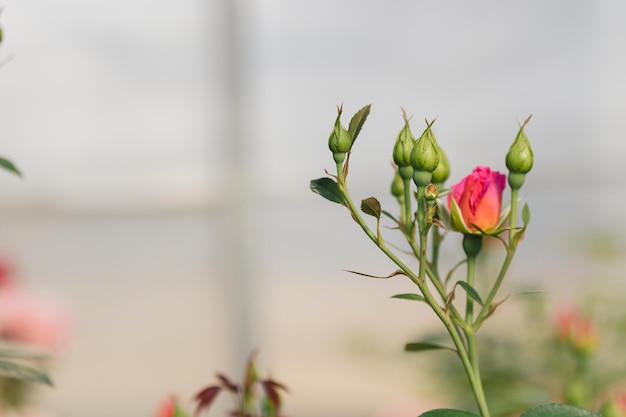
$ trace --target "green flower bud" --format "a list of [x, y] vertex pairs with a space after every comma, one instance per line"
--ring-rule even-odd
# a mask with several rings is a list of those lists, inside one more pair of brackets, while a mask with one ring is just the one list
[[437, 142], [431, 130], [432, 123], [427, 123], [427, 127], [421, 136], [417, 141], [413, 147], [410, 160], [411, 164], [415, 171], [420, 171], [433, 172], [439, 163], [439, 155]]
[[400, 167], [410, 166], [411, 155], [415, 142], [416, 142], [411, 132], [407, 118], [405, 117], [405, 124], [403, 128], [398, 135], [393, 149], [393, 157], [394, 163]]
[[391, 194], [397, 198], [403, 198], [404, 196], [404, 181], [400, 175], [400, 173], [396, 170], [391, 186]]
[[438, 150], [439, 158], [439, 163], [435, 169], [432, 174], [432, 179], [433, 183], [438, 184], [442, 184], [449, 178], [450, 172], [450, 164], [446, 154], [439, 146]]
[[341, 106], [338, 109], [338, 115], [336, 119], [335, 124], [329, 138], [329, 148], [334, 154], [338, 153], [342, 153], [344, 154], [350, 151], [352, 144], [352, 140], [350, 135], [348, 131], [343, 127], [341, 123], [340, 118], [342, 111]]
[[520, 127], [519, 131], [516, 138], [510, 148], [506, 156], [506, 166], [511, 173], [527, 174], [532, 169], [533, 163], [533, 154], [530, 143], [524, 131], [524, 127], [529, 121], [532, 116], [531, 114]]

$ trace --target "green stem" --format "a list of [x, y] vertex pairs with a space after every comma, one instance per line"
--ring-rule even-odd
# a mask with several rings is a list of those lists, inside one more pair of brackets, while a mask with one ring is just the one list
[[518, 198], [518, 189], [511, 188], [511, 207], [509, 225], [509, 241], [507, 249], [507, 254], [504, 260], [497, 278], [487, 297], [479, 314], [475, 322], [474, 326], [477, 330], [480, 327], [491, 311], [491, 305], [502, 283], [515, 254], [516, 246], [514, 241], [514, 237], [517, 232], [516, 227], [517, 222]]
[[442, 237], [437, 227], [433, 227], [431, 232], [432, 236], [431, 260], [431, 267], [434, 275], [439, 278], [438, 262], [439, 258], [439, 250], [442, 239]]
[[485, 395], [479, 368], [479, 362], [476, 344], [476, 335], [474, 330], [466, 330], [465, 334], [468, 346], [468, 350], [469, 360], [471, 364], [473, 373], [477, 382], [476, 384], [472, 385], [474, 396], [479, 408], [480, 412], [483, 417], [489, 417], [490, 415]]
[[475, 329], [481, 328], [480, 327], [491, 311], [491, 305], [494, 300], [497, 293], [501, 285], [510, 265], [514, 255], [514, 250], [508, 250], [508, 251], [497, 278], [487, 297], [484, 301], [483, 307], [481, 309], [477, 317], [474, 326]]
[[[474, 281], [476, 261], [476, 257], [468, 256], [467, 259], [467, 283], [470, 287], [474, 288]], [[473, 320], [473, 300], [468, 292], [466, 300], [466, 324], [471, 327]]]
[[509, 247], [512, 248], [514, 241], [514, 236], [516, 233], [517, 215], [518, 195], [519, 189], [515, 189], [511, 188], [511, 203], [510, 220], [509, 243]]
[[[476, 344], [476, 330], [473, 326], [474, 308], [474, 300], [467, 291], [466, 298], [466, 309], [465, 324], [463, 330], [467, 344], [470, 364], [473, 374], [477, 381], [472, 387], [475, 398], [481, 413], [483, 417], [489, 417], [489, 412], [480, 374], [478, 354]], [[481, 235], [465, 234], [463, 238], [463, 248], [467, 258], [467, 284], [473, 289], [475, 284], [476, 262], [477, 257], [481, 250], [483, 237]]]
[[[448, 294], [446, 292], [444, 285], [439, 277], [432, 269], [431, 265], [427, 262], [425, 262], [426, 275], [430, 278], [430, 280], [441, 298], [441, 300], [445, 303]], [[449, 310], [454, 318], [458, 323], [463, 323], [464, 321], [461, 315], [454, 305], [450, 305]], [[412, 249], [414, 254], [420, 263], [422, 258], [420, 250], [415, 241], [408, 241]]]
[[[466, 319], [465, 336], [467, 341], [469, 358], [471, 363], [473, 372], [479, 383], [474, 387], [474, 395], [480, 410], [483, 417], [489, 417], [489, 412], [480, 375], [479, 361], [476, 343], [476, 336], [475, 331], [472, 327], [473, 319], [473, 311], [474, 301], [468, 294], [466, 300]], [[476, 256], [467, 256], [467, 282], [472, 288], [474, 287], [476, 263]]]
[[404, 189], [404, 208], [405, 226], [406, 230], [407, 238], [410, 242], [414, 242], [413, 224], [413, 215], [411, 205], [412, 196], [411, 195], [411, 178], [406, 178], [408, 179], [403, 179]]
[[[438, 269], [439, 259], [439, 251], [443, 238], [438, 227], [434, 227], [431, 232], [432, 236], [431, 261], [431, 267], [434, 274], [440, 279], [439, 268]], [[444, 190], [444, 183], [435, 183], [437, 190]]]

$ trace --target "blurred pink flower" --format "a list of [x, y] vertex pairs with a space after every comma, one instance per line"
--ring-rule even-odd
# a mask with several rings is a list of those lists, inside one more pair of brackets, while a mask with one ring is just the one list
[[68, 338], [69, 322], [69, 316], [66, 310], [59, 304], [48, 298], [43, 297], [16, 283], [12, 276], [12, 268], [4, 262], [0, 262], [0, 339], [8, 341], [26, 344], [52, 352], [57, 352], [64, 347]]
[[584, 354], [591, 353], [597, 346], [599, 342], [599, 336], [594, 324], [590, 318], [585, 316], [578, 310], [574, 308], [567, 308], [558, 312], [557, 317], [557, 338], [562, 343], [566, 343], [573, 347], [578, 352]]

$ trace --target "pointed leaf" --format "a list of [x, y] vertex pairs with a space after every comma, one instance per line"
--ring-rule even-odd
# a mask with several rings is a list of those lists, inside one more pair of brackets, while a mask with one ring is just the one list
[[343, 194], [340, 189], [338, 184], [331, 178], [324, 177], [313, 180], [311, 180], [310, 184], [310, 188], [313, 192], [318, 194], [330, 201], [336, 203], [344, 205], [345, 201]]
[[255, 358], [257, 354], [257, 350], [253, 350], [250, 354], [247, 362], [244, 379], [242, 390], [242, 400], [244, 404], [249, 404], [252, 400], [254, 396], [253, 387], [259, 379], [259, 374], [255, 362]]
[[599, 417], [601, 416], [588, 410], [581, 408], [563, 404], [546, 404], [534, 407], [522, 413], [520, 417]]
[[456, 352], [455, 348], [448, 346], [430, 342], [414, 342], [412, 343], [407, 343], [405, 346], [405, 351], [416, 352], [432, 350], [448, 350]]
[[368, 104], [358, 111], [352, 118], [349, 124], [348, 129], [353, 145], [355, 141], [370, 112], [371, 104]]
[[476, 290], [466, 282], [464, 281], [459, 281], [458, 280], [457, 285], [461, 286], [472, 299], [482, 306], [483, 302], [480, 296]]
[[366, 277], [380, 279], [386, 279], [391, 278], [398, 275], [407, 275], [401, 270], [397, 270], [387, 276], [377, 276], [363, 273], [355, 271], [349, 270], [344, 270], [347, 272]]
[[427, 412], [420, 415], [419, 417], [481, 417], [475, 414], [466, 411], [451, 409], [437, 409], [435, 410], [431, 410]]
[[234, 394], [237, 394], [239, 391], [239, 386], [231, 381], [230, 380], [230, 379], [223, 374], [219, 373], [216, 376], [219, 381], [221, 382], [222, 386], [223, 387], [229, 391]]
[[527, 225], [530, 221], [530, 210], [528, 204], [525, 204], [522, 210], [522, 218], [524, 225]]
[[374, 197], [370, 197], [361, 201], [361, 209], [364, 213], [380, 219], [381, 213], [381, 206], [378, 200]]
[[211, 386], [204, 389], [197, 394], [196, 393], [195, 399], [198, 403], [196, 410], [196, 414], [200, 414], [203, 410], [208, 409], [217, 396], [221, 390], [221, 386]]
[[405, 293], [401, 294], [397, 294], [391, 297], [392, 298], [409, 300], [420, 301], [426, 301], [426, 300], [422, 295], [411, 293]]
[[46, 372], [41, 368], [30, 363], [0, 359], [0, 376], [25, 381], [41, 383], [52, 386], [52, 382]]
[[21, 172], [18, 169], [11, 161], [5, 158], [1, 157], [0, 158], [0, 168], [2, 168], [20, 177], [22, 176]]

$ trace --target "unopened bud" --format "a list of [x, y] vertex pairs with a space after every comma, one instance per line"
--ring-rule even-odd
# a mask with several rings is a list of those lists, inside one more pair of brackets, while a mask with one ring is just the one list
[[439, 162], [436, 168], [432, 174], [432, 182], [436, 184], [443, 184], [449, 178], [450, 172], [450, 164], [446, 154], [439, 146], [438, 150], [439, 158]]
[[391, 194], [397, 198], [403, 198], [404, 196], [404, 182], [398, 171], [396, 171], [391, 185]]
[[350, 151], [352, 145], [352, 141], [349, 132], [343, 127], [341, 123], [340, 118], [342, 111], [341, 106], [338, 109], [338, 114], [336, 119], [335, 124], [331, 132], [328, 143], [329, 145], [329, 149], [335, 154], [339, 153], [344, 154]]
[[411, 164], [415, 171], [424, 171], [432, 173], [436, 168], [439, 163], [439, 157], [438, 146], [435, 138], [431, 130], [432, 123], [427, 125], [426, 129], [413, 147], [410, 160]]
[[411, 154], [415, 143], [415, 139], [413, 138], [407, 118], [405, 117], [405, 124], [404, 126], [398, 135], [393, 149], [393, 157], [394, 163], [400, 167], [410, 166], [411, 162]]
[[505, 159], [508, 170], [512, 173], [526, 174], [532, 169], [533, 163], [533, 152], [529, 141], [524, 131], [524, 127], [529, 121], [532, 115], [531, 114], [520, 127], [516, 138], [510, 148]]

